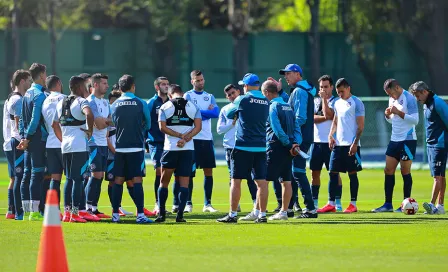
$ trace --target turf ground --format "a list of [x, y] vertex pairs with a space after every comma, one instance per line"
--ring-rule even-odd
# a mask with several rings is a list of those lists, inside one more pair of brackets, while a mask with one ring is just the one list
[[[112, 224], [108, 222], [81, 224], [62, 224], [70, 268], [74, 271], [305, 271], [445, 271], [448, 267], [448, 215], [428, 216], [423, 214], [422, 203], [428, 200], [432, 185], [428, 171], [414, 171], [413, 197], [420, 203], [419, 215], [409, 216], [402, 214], [371, 214], [369, 210], [383, 204], [383, 173], [378, 170], [366, 170], [360, 173], [359, 214], [325, 214], [314, 220], [293, 220], [257, 225], [250, 223], [239, 223], [235, 225], [216, 224], [215, 219], [223, 215], [228, 209], [228, 176], [226, 168], [220, 166], [215, 173], [213, 205], [223, 213], [210, 215], [202, 213], [203, 192], [201, 173], [196, 179], [194, 195], [194, 213], [186, 215], [187, 225], [174, 224], [172, 215], [164, 225], [135, 225], [135, 218], [124, 219], [124, 224]], [[7, 204], [7, 173], [5, 164], [0, 164], [0, 271], [33, 271], [35, 268], [42, 222], [4, 220]], [[147, 207], [152, 209], [154, 201], [153, 186], [153, 173], [145, 179], [145, 202]], [[252, 208], [247, 187], [243, 184], [242, 216]], [[102, 211], [110, 212], [106, 185], [104, 182], [100, 203]], [[396, 182], [394, 206], [398, 207], [402, 193], [402, 182], [399, 174]], [[343, 177], [344, 186], [343, 197], [343, 207], [347, 206], [349, 201], [349, 189], [347, 178]], [[327, 174], [323, 171], [325, 183], [322, 187], [320, 204], [326, 203], [327, 185]], [[123, 204], [128, 210], [134, 210], [132, 202], [125, 189]], [[273, 210], [276, 205], [271, 189], [268, 209]], [[172, 195], [170, 194], [168, 207], [171, 207]]]

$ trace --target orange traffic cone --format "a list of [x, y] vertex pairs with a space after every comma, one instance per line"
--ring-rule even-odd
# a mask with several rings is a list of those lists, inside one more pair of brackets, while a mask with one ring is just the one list
[[44, 218], [39, 251], [36, 271], [41, 272], [54, 272], [52, 271], [62, 272], [69, 271], [63, 236], [58, 206], [58, 198], [56, 190], [52, 189], [47, 192]]

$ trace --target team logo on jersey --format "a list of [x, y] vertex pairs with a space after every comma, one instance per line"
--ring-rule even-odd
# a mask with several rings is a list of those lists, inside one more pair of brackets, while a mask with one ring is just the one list
[[22, 168], [20, 167], [16, 167], [15, 170], [16, 173], [21, 173], [22, 172]]
[[207, 96], [205, 96], [203, 97], [204, 101], [209, 101], [210, 98]]
[[108, 174], [108, 179], [113, 179], [114, 177], [115, 176], [111, 173]]
[[105, 107], [107, 107], [107, 105], [106, 101], [103, 101], [104, 108]]
[[84, 179], [88, 177], [89, 176], [88, 172], [85, 172], [83, 175], [83, 177]]
[[96, 166], [93, 162], [90, 166], [90, 167], [92, 171], [96, 169]]
[[347, 107], [350, 107], [351, 106], [351, 102], [347, 102]]
[[400, 100], [399, 103], [401, 105], [403, 105], [403, 100]]

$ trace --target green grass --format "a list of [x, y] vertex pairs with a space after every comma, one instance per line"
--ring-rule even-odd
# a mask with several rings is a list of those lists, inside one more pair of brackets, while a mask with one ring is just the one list
[[[63, 228], [70, 269], [74, 271], [264, 271], [428, 271], [446, 270], [448, 257], [448, 216], [426, 216], [421, 209], [418, 215], [408, 216], [401, 214], [374, 214], [367, 212], [383, 203], [383, 173], [378, 170], [366, 170], [360, 173], [360, 189], [358, 207], [362, 210], [356, 214], [325, 214], [314, 220], [293, 220], [257, 225], [250, 222], [233, 225], [217, 224], [214, 220], [228, 211], [228, 174], [226, 168], [221, 167], [216, 170], [213, 200], [214, 206], [223, 213], [213, 215], [198, 213], [202, 208], [203, 191], [201, 173], [196, 180], [194, 195], [194, 213], [186, 215], [187, 225], [176, 225], [171, 215], [166, 224], [141, 226], [134, 224], [134, 218], [127, 219], [124, 224], [113, 224], [105, 222], [82, 224], [63, 224]], [[7, 204], [6, 191], [7, 185], [6, 166], [1, 164], [0, 171], [0, 215], [0, 271], [33, 271], [35, 268], [42, 222], [20, 222], [3, 219]], [[427, 171], [414, 171], [413, 195], [420, 205], [429, 198], [432, 186], [432, 181]], [[146, 206], [152, 209], [154, 201], [152, 172], [145, 180]], [[251, 203], [247, 187], [243, 185], [242, 209], [244, 214], [250, 210]], [[394, 206], [399, 205], [402, 194], [401, 176], [397, 175]], [[103, 211], [110, 212], [106, 188], [104, 183], [100, 203]], [[327, 175], [324, 170], [320, 204], [325, 204], [327, 191]], [[349, 190], [347, 178], [343, 176], [344, 187], [343, 198], [344, 209], [348, 204]], [[125, 189], [123, 204], [129, 210], [135, 210]], [[268, 208], [272, 210], [276, 206], [272, 190]], [[173, 198], [170, 193], [168, 209]]]

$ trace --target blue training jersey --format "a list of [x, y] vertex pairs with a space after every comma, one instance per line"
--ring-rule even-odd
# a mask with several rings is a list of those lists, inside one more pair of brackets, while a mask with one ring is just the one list
[[299, 144], [299, 146], [303, 142], [310, 144], [314, 142], [314, 97], [316, 93], [316, 89], [306, 80], [302, 80], [297, 83], [295, 88], [290, 97], [288, 102], [294, 112], [295, 118], [295, 129], [294, 134], [295, 142]]
[[424, 105], [425, 126], [426, 130], [426, 138], [427, 146], [435, 147], [440, 148], [446, 148], [448, 143], [448, 135], [447, 131], [448, 125], [448, 106], [446, 102], [438, 96], [434, 94], [430, 94], [427, 100]]
[[46, 97], [44, 92], [45, 88], [39, 84], [33, 83], [27, 91], [23, 97], [22, 102], [22, 113], [19, 120], [19, 132], [22, 138], [25, 138], [29, 140], [34, 140], [47, 141], [48, 133], [45, 126], [44, 119], [42, 115], [42, 109], [43, 103]]
[[283, 89], [278, 92], [279, 95], [285, 103], [288, 103], [289, 99], [289, 96]]
[[236, 135], [235, 148], [246, 151], [253, 152], [266, 152], [266, 121], [268, 120], [269, 110], [269, 101], [262, 95], [261, 91], [250, 91], [244, 95], [237, 97], [233, 103], [229, 105], [226, 116], [227, 118], [232, 119], [237, 115], [238, 119], [236, 125]]
[[152, 98], [148, 100], [147, 105], [148, 103], [148, 108], [151, 118], [151, 127], [148, 133], [148, 140], [147, 140], [149, 144], [162, 144], [164, 143], [165, 135], [160, 130], [158, 122], [159, 117], [159, 112], [160, 108], [168, 99], [164, 102], [161, 97], [160, 97], [156, 94]]
[[112, 120], [116, 129], [116, 151], [125, 153], [128, 152], [135, 152], [144, 150], [145, 133], [150, 130], [151, 120], [148, 108], [146, 102], [129, 92], [124, 92], [111, 106]]
[[267, 146], [267, 150], [271, 150], [280, 147], [284, 147], [288, 149], [291, 149], [294, 142], [294, 131], [295, 121], [294, 114], [292, 109], [281, 97], [277, 97], [271, 101], [269, 109], [269, 116], [267, 124], [267, 133], [266, 138]]

